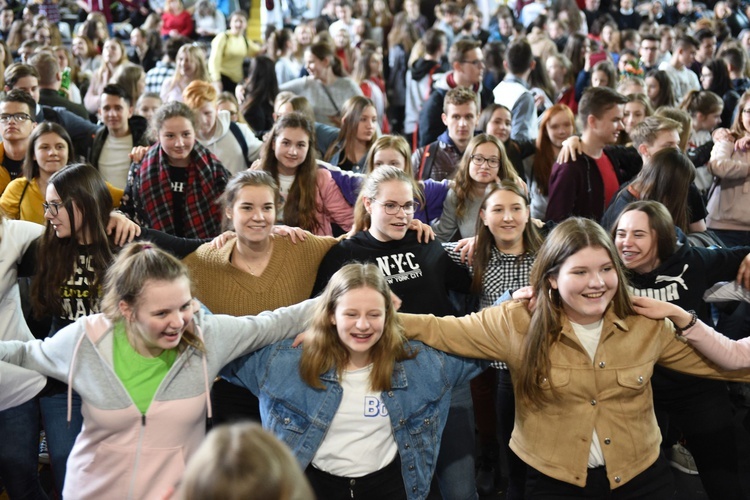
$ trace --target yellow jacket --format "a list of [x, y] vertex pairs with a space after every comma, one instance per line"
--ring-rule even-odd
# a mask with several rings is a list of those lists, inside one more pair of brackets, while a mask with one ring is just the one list
[[[33, 222], [44, 225], [46, 222], [44, 218], [44, 210], [42, 204], [45, 200], [36, 181], [30, 182], [24, 177], [20, 177], [10, 182], [0, 198], [0, 206], [8, 218]], [[107, 183], [107, 186], [113, 199], [113, 208], [118, 208], [124, 191]]]
[[[727, 372], [721, 370], [684, 342], [676, 339], [673, 324], [667, 320], [656, 321], [640, 316], [618, 318], [610, 308], [605, 313], [600, 340], [594, 360], [590, 358], [566, 318], [558, 341], [550, 349], [552, 383], [560, 399], [539, 410], [528, 408], [516, 400], [516, 416], [510, 446], [523, 461], [550, 477], [582, 487], [587, 480], [587, 462], [594, 428], [599, 436], [611, 488], [622, 486], [654, 463], [659, 455], [660, 432], [655, 419], [650, 381], [655, 363], [682, 372], [711, 378], [750, 381], [750, 370]], [[524, 361], [521, 357], [524, 340], [531, 319], [524, 303], [511, 302], [460, 318], [399, 314], [407, 336], [449, 353], [467, 357], [502, 360], [507, 363], [513, 379]], [[706, 328], [700, 322], [695, 328]], [[542, 383], [549, 389], [549, 381]]]

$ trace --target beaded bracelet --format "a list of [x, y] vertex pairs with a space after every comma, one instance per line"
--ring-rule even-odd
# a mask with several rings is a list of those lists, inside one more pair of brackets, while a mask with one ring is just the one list
[[681, 328], [675, 324], [674, 325], [675, 330], [678, 335], [682, 335], [686, 331], [693, 327], [697, 322], [698, 318], [696, 312], [693, 310], [689, 310], [688, 313], [691, 314], [691, 319], [689, 323], [685, 327]]

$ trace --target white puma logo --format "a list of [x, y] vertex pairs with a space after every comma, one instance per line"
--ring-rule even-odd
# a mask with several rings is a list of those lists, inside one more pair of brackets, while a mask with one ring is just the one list
[[661, 275], [656, 277], [654, 283], [667, 282], [675, 282], [680, 284], [685, 290], [689, 290], [683, 278], [682, 277], [689, 267], [689, 264], [685, 264], [681, 273], [677, 277], [667, 276]]

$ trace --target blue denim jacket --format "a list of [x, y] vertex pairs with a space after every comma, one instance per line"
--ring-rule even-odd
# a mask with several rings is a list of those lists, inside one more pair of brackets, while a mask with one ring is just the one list
[[[405, 488], [409, 499], [424, 499], [428, 494], [437, 459], [442, 434], [449, 408], [452, 387], [476, 376], [489, 366], [488, 362], [457, 357], [438, 351], [418, 342], [408, 342], [418, 353], [416, 357], [396, 364], [392, 378], [392, 390], [380, 394], [388, 413], [399, 452]], [[303, 349], [291, 347], [292, 341], [283, 341], [257, 351], [228, 365], [221, 375], [231, 382], [247, 388], [259, 397], [263, 425], [291, 448], [303, 469], [307, 468], [321, 443], [341, 402], [343, 392], [334, 369], [320, 376], [326, 389], [314, 389], [301, 380], [298, 367]]]

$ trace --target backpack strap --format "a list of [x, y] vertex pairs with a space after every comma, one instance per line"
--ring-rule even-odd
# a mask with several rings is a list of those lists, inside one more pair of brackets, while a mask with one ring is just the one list
[[231, 132], [241, 147], [243, 158], [247, 167], [249, 167], [248, 153], [249, 151], [247, 142], [239, 126], [234, 122], [230, 120], [229, 127]]
[[[426, 146], [424, 152], [422, 156], [418, 173], [418, 180], [423, 180], [429, 177], [431, 173], [432, 164], [434, 163], [434, 159], [429, 160], [429, 165], [427, 162], [431, 155], [431, 148], [434, 143], [433, 143]], [[427, 165], [427, 168], [424, 166]]]

